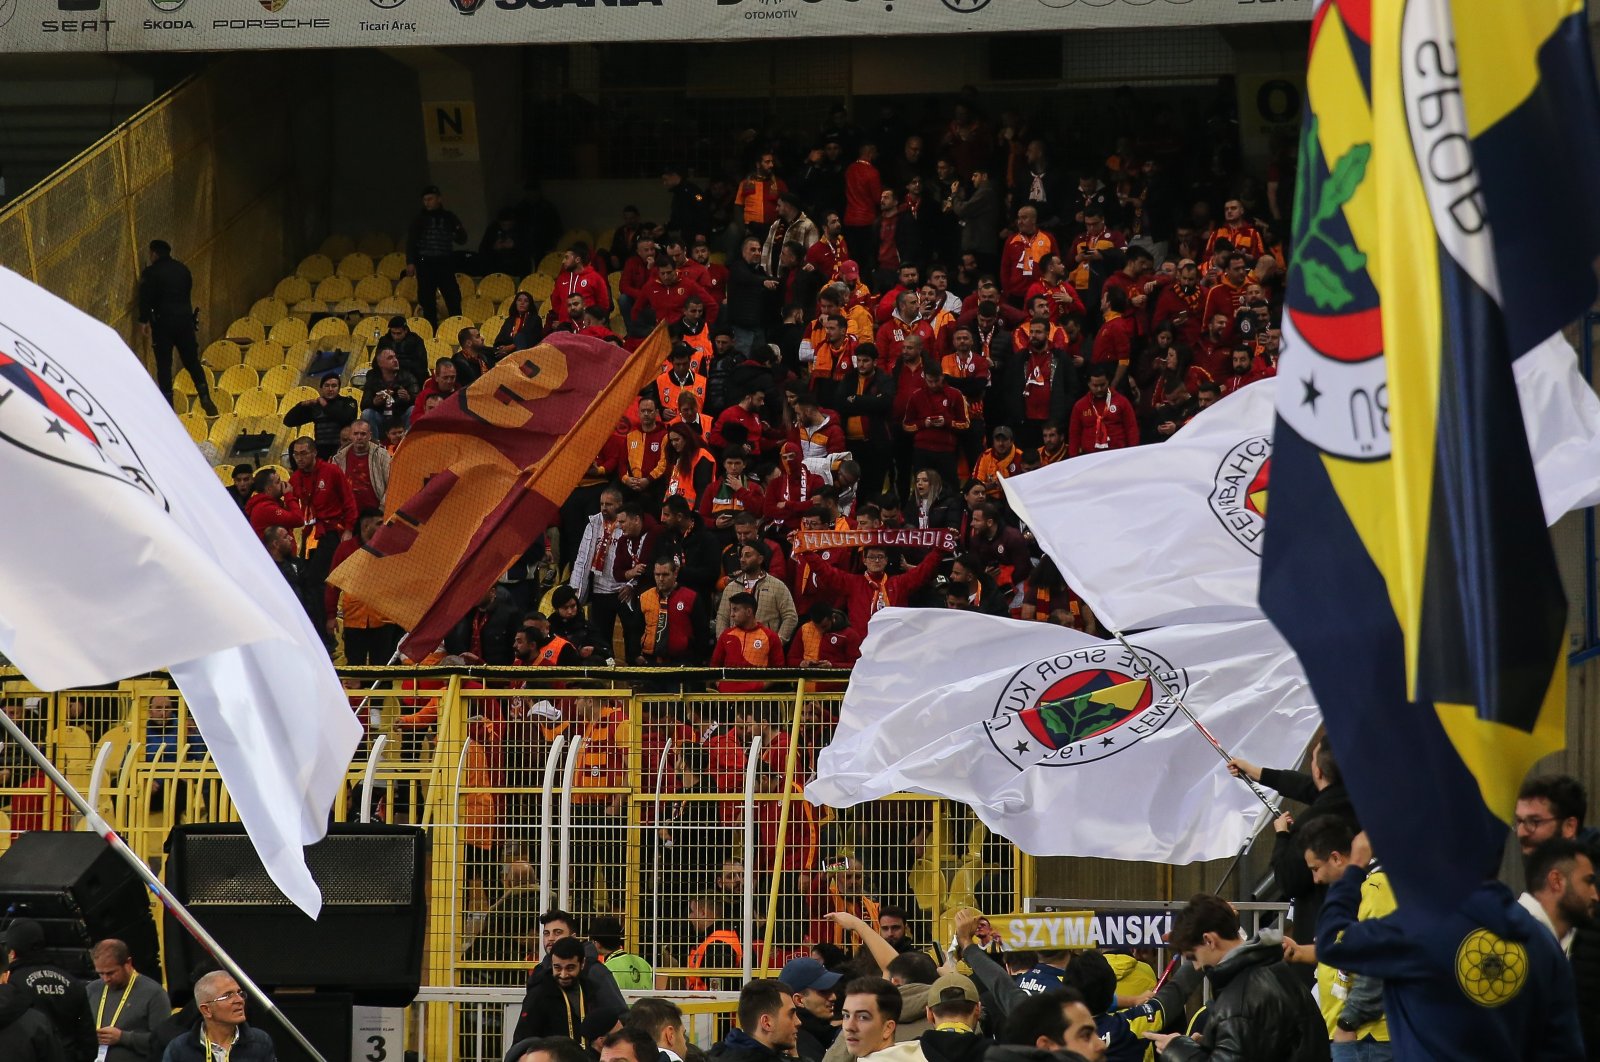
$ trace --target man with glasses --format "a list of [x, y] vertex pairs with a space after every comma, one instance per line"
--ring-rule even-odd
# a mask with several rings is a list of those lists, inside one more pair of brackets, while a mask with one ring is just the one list
[[245, 995], [232, 975], [224, 971], [215, 971], [202, 976], [193, 989], [201, 1020], [191, 1029], [169, 1044], [163, 1057], [163, 1062], [277, 1062], [273, 1041], [264, 1031], [250, 1027], [245, 1021], [246, 1005]]
[[1586, 790], [1576, 779], [1566, 775], [1546, 775], [1529, 778], [1521, 788], [1515, 807], [1513, 823], [1522, 855], [1526, 857], [1542, 844], [1553, 839], [1585, 839], [1592, 844], [1595, 839], [1584, 827], [1587, 805]]

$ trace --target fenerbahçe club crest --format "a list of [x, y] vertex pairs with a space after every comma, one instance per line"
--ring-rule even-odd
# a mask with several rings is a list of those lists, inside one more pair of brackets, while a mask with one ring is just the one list
[[1230, 449], [1218, 466], [1208, 501], [1213, 514], [1231, 536], [1254, 555], [1261, 556], [1270, 475], [1272, 440], [1270, 436], [1255, 436], [1242, 441]]
[[166, 511], [171, 507], [130, 440], [92, 393], [45, 351], [0, 321], [0, 442], [5, 460], [43, 459], [146, 492]]
[[1070, 766], [1104, 759], [1126, 749], [1163, 728], [1180, 709], [1151, 676], [1153, 671], [1181, 699], [1187, 691], [1187, 675], [1158, 655], [1139, 647], [1137, 657], [1118, 644], [1108, 644], [1042, 658], [1019, 668], [1003, 690], [984, 728], [997, 751], [1019, 771], [1034, 766]]

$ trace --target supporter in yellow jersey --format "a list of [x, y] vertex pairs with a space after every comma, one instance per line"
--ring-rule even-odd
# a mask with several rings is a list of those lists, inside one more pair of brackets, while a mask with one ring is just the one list
[[[1347, 972], [1319, 962], [1316, 973], [1318, 1000], [1330, 1035], [1333, 1062], [1384, 1062], [1393, 1057], [1384, 1009], [1383, 982], [1378, 978]], [[1339, 880], [1352, 863], [1355, 831], [1343, 816], [1321, 816], [1304, 825], [1300, 837], [1306, 863], [1317, 885], [1328, 886]], [[1368, 873], [1362, 887], [1358, 918], [1363, 921], [1386, 916], [1396, 910], [1396, 903], [1386, 875], [1373, 860], [1367, 864]], [[1315, 961], [1315, 946], [1285, 942], [1286, 957]]]

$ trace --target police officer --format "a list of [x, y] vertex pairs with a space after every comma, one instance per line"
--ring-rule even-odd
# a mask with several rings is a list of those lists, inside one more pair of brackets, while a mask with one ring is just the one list
[[50, 1019], [61, 1044], [66, 1062], [94, 1062], [99, 1047], [88, 1007], [85, 983], [44, 959], [45, 934], [40, 924], [32, 919], [20, 918], [12, 921], [5, 934], [4, 945], [7, 961], [8, 983], [21, 985], [30, 991], [35, 999], [34, 1008]]
[[466, 230], [457, 216], [444, 208], [440, 188], [430, 184], [422, 191], [422, 209], [411, 222], [406, 239], [407, 274], [417, 279], [417, 296], [422, 315], [433, 325], [437, 325], [436, 293], [442, 293], [450, 316], [460, 315], [462, 300], [453, 265], [453, 246], [467, 241]]
[[201, 407], [208, 415], [215, 416], [218, 411], [209, 393], [209, 383], [200, 361], [196, 335], [196, 311], [192, 303], [192, 277], [189, 269], [171, 256], [171, 247], [165, 240], [150, 241], [147, 267], [142, 271], [139, 287], [139, 320], [142, 332], [151, 342], [159, 388], [164, 398], [171, 404], [173, 381], [171, 354], [174, 345], [195, 386]]

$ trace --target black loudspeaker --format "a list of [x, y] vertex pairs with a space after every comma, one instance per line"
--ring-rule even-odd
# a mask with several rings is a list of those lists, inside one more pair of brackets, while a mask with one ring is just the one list
[[129, 946], [137, 969], [152, 973], [160, 969], [160, 950], [148, 891], [136, 871], [117, 855], [103, 839], [92, 833], [29, 831], [18, 836], [0, 859], [0, 930], [17, 917], [38, 920], [45, 933], [46, 960], [83, 979], [95, 976], [89, 950], [95, 942], [108, 938], [121, 939]]
[[[294, 1025], [317, 1049], [326, 1062], [351, 1062], [353, 1023], [353, 997], [348, 993], [330, 993], [320, 992], [305, 994], [279, 992], [271, 994], [274, 1004], [286, 1020]], [[277, 1019], [256, 1006], [248, 1012], [250, 1025], [267, 1032], [274, 1042], [277, 1062], [313, 1062], [312, 1057]]]
[[[176, 827], [170, 835], [166, 882], [177, 898], [264, 989], [310, 989], [350, 993], [355, 1005], [399, 1007], [411, 1004], [421, 984], [426, 911], [424, 891], [428, 861], [428, 840], [421, 828], [375, 824], [334, 824], [325, 839], [305, 849], [307, 864], [322, 893], [324, 907], [315, 923], [291, 903], [270, 880], [242, 826], [235, 824], [194, 824]], [[169, 914], [167, 918], [167, 968], [169, 984], [188, 984], [189, 972], [204, 953]]]

